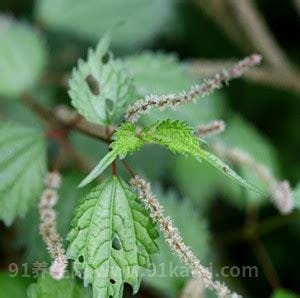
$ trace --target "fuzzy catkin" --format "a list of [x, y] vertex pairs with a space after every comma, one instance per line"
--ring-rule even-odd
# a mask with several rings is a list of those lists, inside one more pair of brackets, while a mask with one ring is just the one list
[[220, 120], [215, 120], [207, 124], [199, 125], [196, 129], [195, 131], [197, 136], [202, 137], [206, 137], [222, 133], [225, 129], [226, 126], [224, 121]]
[[137, 122], [141, 115], [148, 113], [151, 109], [155, 107], [161, 110], [163, 110], [168, 107], [172, 108], [176, 108], [177, 106], [191, 102], [195, 102], [198, 96], [205, 96], [211, 93], [215, 90], [221, 88], [223, 84], [227, 84], [231, 80], [237, 78], [241, 76], [252, 67], [260, 63], [262, 58], [257, 54], [253, 54], [239, 62], [230, 69], [221, 71], [220, 73], [215, 74], [212, 78], [204, 80], [203, 84], [193, 86], [188, 90], [177, 94], [161, 95], [163, 96], [151, 95], [145, 97], [145, 98], [138, 101], [128, 108], [125, 115], [125, 120], [133, 123]]
[[45, 184], [46, 188], [42, 193], [39, 205], [39, 211], [41, 223], [40, 224], [40, 232], [50, 254], [53, 259], [52, 263], [49, 270], [52, 277], [59, 280], [63, 278], [66, 270], [67, 264], [67, 260], [61, 238], [57, 231], [56, 214], [55, 210], [53, 209], [56, 204], [58, 200], [58, 195], [57, 191], [61, 184], [61, 177], [59, 173], [55, 172], [51, 172], [46, 174], [45, 180]]
[[186, 266], [190, 268], [193, 277], [201, 280], [203, 286], [217, 293], [218, 297], [224, 298], [240, 297], [233, 293], [223, 284], [217, 281], [214, 281], [212, 272], [207, 268], [201, 265], [198, 259], [184, 242], [178, 230], [174, 225], [170, 217], [166, 216], [163, 206], [158, 201], [154, 195], [152, 194], [150, 184], [140, 177], [136, 175], [130, 182], [133, 188], [137, 189], [139, 197], [146, 208], [150, 211], [150, 215], [153, 221], [158, 224], [171, 250], [178, 255], [181, 260]]
[[293, 211], [295, 204], [292, 192], [288, 181], [277, 181], [268, 168], [264, 165], [257, 162], [246, 152], [239, 148], [226, 148], [223, 144], [217, 143], [214, 147], [215, 152], [222, 158], [230, 161], [234, 163], [247, 166], [252, 172], [264, 182], [266, 186], [274, 204], [277, 208], [282, 214], [287, 214]]

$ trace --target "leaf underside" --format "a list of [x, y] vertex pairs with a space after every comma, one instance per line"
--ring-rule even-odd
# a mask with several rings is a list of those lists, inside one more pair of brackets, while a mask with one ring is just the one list
[[17, 216], [24, 216], [27, 211], [35, 202], [43, 186], [43, 179], [46, 168], [46, 152], [44, 139], [38, 131], [15, 124], [2, 122], [0, 125], [0, 199], [1, 203], [0, 214], [0, 218], [9, 226]]
[[136, 194], [131, 191], [128, 185], [116, 176], [112, 176], [100, 185], [95, 188], [80, 202], [74, 213], [71, 225], [72, 228], [68, 236], [70, 244], [67, 253], [69, 258], [74, 260], [74, 267], [75, 273], [83, 278], [85, 285], [92, 284], [93, 288], [94, 297], [122, 297], [123, 289], [123, 284], [127, 283], [131, 285], [135, 294], [139, 290], [140, 278], [139, 273], [140, 267], [151, 268], [151, 255], [157, 251], [157, 247], [154, 241], [158, 236], [156, 229], [147, 212], [138, 200]]

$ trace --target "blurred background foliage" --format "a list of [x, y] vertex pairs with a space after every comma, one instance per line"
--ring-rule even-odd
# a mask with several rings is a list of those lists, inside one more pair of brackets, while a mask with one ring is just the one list
[[[153, 112], [141, 119], [144, 124], [169, 117], [188, 121], [193, 126], [216, 119], [225, 119], [228, 128], [223, 135], [210, 138], [209, 143], [221, 140], [227, 145], [244, 149], [258, 161], [268, 166], [277, 178], [289, 180], [294, 189], [299, 181], [300, 161], [300, 88], [299, 1], [265, 0], [252, 1], [264, 28], [265, 24], [272, 44], [264, 43], [264, 37], [248, 17], [253, 13], [246, 10], [246, 17], [240, 17], [245, 11], [233, 0], [185, 0], [129, 0], [125, 2], [118, 0], [3, 0], [0, 4], [0, 119], [11, 119], [25, 125], [42, 128], [42, 123], [18, 100], [19, 88], [28, 90], [42, 103], [51, 107], [70, 103], [66, 84], [69, 73], [79, 57], [85, 57], [88, 47], [94, 46], [107, 30], [113, 33], [112, 49], [116, 57], [123, 58], [130, 74], [134, 77], [137, 90], [140, 96], [151, 93], [160, 94], [181, 91], [227, 64], [253, 52], [262, 52], [265, 59], [260, 71], [234, 82], [204, 99], [175, 111]], [[259, 266], [259, 275], [255, 278], [243, 277], [225, 280], [246, 297], [298, 297], [296, 293], [300, 293], [299, 257], [300, 241], [300, 217], [298, 211], [282, 217], [266, 198], [242, 189], [208, 165], [195, 163], [192, 159], [175, 156], [160, 148], [149, 146], [127, 159], [135, 171], [146, 176], [157, 185], [156, 190], [161, 201], [182, 232], [184, 239], [207, 266], [211, 262], [217, 265], [216, 271], [223, 266]], [[28, 263], [30, 271], [35, 261], [49, 261], [45, 248], [39, 236], [37, 210], [33, 208], [24, 219], [19, 219], [10, 228], [0, 224], [0, 262], [3, 272], [0, 276], [1, 297], [27, 297], [25, 291], [31, 279], [19, 277], [11, 280], [6, 273], [10, 263], [17, 263], [21, 271], [23, 263]], [[67, 160], [63, 170], [64, 180], [58, 210], [59, 232], [65, 237], [72, 210], [82, 192], [75, 187], [85, 174], [82, 168], [94, 165], [107, 150], [107, 145], [73, 131], [69, 136], [72, 147], [81, 158], [76, 164]], [[144, 279], [139, 297], [178, 297], [189, 277], [150, 277]], [[161, 254], [154, 257], [155, 264], [168, 264], [178, 262], [160, 239]], [[241, 175], [254, 184], [264, 187], [248, 168], [235, 168]], [[47, 280], [31, 288], [28, 292], [29, 297], [53, 297], [42, 295], [38, 287], [47, 288]], [[68, 297], [89, 297], [89, 293], [76, 288]], [[55, 142], [50, 140], [48, 144], [50, 154], [57, 149]], [[7, 16], [13, 17], [10, 30], [5, 30]]]

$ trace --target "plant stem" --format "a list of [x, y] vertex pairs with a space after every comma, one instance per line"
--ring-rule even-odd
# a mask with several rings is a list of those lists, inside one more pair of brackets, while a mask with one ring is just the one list
[[[248, 240], [259, 263], [263, 270], [264, 274], [266, 278], [273, 290], [281, 288], [281, 283], [278, 275], [272, 263], [272, 261], [267, 252], [262, 242], [259, 238], [256, 227], [258, 223], [259, 210], [257, 205], [249, 205], [247, 209], [246, 216], [245, 226], [251, 228], [249, 230], [253, 232], [249, 234]], [[251, 230], [252, 226], [254, 228]]]
[[[87, 121], [76, 113], [75, 113], [70, 109], [64, 107], [59, 109], [55, 111], [52, 109], [47, 108], [42, 105], [30, 94], [22, 94], [22, 100], [25, 105], [36, 114], [40, 117], [41, 120], [47, 124], [47, 126], [53, 128], [53, 127], [61, 126], [65, 129], [69, 129], [78, 131], [84, 134], [101, 140], [107, 143], [111, 143], [111, 134], [115, 131], [116, 127], [110, 127], [93, 124]], [[106, 134], [108, 130], [110, 133]]]
[[115, 159], [112, 163], [112, 172], [113, 176], [117, 176], [117, 168], [116, 161]]
[[21, 99], [24, 104], [35, 114], [39, 117], [48, 128], [53, 128], [56, 124], [55, 118], [53, 117], [52, 113], [45, 108], [45, 107], [34, 100], [31, 94], [27, 93], [23, 93], [21, 96]]
[[255, 255], [263, 270], [266, 278], [273, 290], [277, 289], [282, 287], [279, 277], [265, 248], [261, 241], [257, 238], [253, 238], [250, 242], [250, 243]]

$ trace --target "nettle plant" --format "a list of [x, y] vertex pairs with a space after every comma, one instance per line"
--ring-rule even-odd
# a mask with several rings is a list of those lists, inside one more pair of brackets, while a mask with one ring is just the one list
[[[77, 275], [82, 277], [85, 284], [92, 284], [94, 297], [121, 297], [123, 292], [123, 283], [132, 285], [134, 294], [139, 289], [140, 267], [151, 268], [151, 255], [159, 251], [154, 240], [159, 236], [154, 224], [157, 224], [170, 247], [191, 270], [193, 275], [204, 281], [205, 286], [217, 292], [219, 296], [230, 296], [231, 292], [223, 285], [214, 281], [211, 272], [202, 266], [195, 255], [183, 242], [178, 230], [173, 226], [172, 219], [166, 215], [163, 208], [151, 191], [150, 184], [130, 170], [133, 177], [129, 185], [117, 174], [116, 159], [124, 160], [127, 154], [136, 152], [147, 144], [155, 144], [163, 146], [172, 152], [192, 156], [199, 162], [205, 160], [245, 187], [251, 187], [244, 179], [239, 176], [216, 156], [204, 149], [205, 144], [185, 122], [169, 119], [157, 122], [142, 128], [136, 124], [141, 115], [153, 108], [164, 109], [169, 107], [174, 108], [183, 104], [196, 100], [198, 96], [208, 94], [233, 78], [238, 77], [250, 67], [260, 63], [260, 56], [254, 55], [245, 59], [228, 71], [224, 71], [203, 83], [181, 93], [161, 96], [150, 95], [141, 100], [135, 101], [135, 91], [133, 81], [127, 74], [121, 61], [115, 60], [109, 50], [109, 38], [107, 35], [98, 45], [95, 51], [90, 50], [86, 62], [80, 60], [71, 77], [69, 93], [74, 107], [89, 121], [101, 125], [115, 125], [113, 134], [109, 131], [110, 150], [79, 186], [83, 187], [98, 177], [108, 167], [112, 164], [112, 175], [86, 195], [75, 210], [68, 239], [70, 243], [67, 252], [68, 258], [74, 260], [73, 267]], [[61, 256], [61, 261], [56, 258], [54, 262], [60, 262], [61, 268], [56, 265], [53, 273], [61, 276], [64, 270], [65, 258]]]
[[[68, 259], [76, 276], [82, 279], [85, 286], [92, 285], [93, 297], [122, 297], [124, 284], [132, 285], [134, 294], [138, 292], [144, 268], [150, 270], [153, 266], [152, 257], [161, 250], [157, 243], [160, 234], [165, 239], [170, 251], [178, 256], [178, 260], [188, 267], [194, 279], [204, 287], [215, 292], [220, 297], [239, 297], [222, 283], [214, 280], [213, 273], [201, 264], [198, 258], [183, 240], [179, 231], [163, 207], [164, 203], [158, 200], [151, 189], [150, 183], [145, 180], [127, 163], [126, 158], [129, 154], [133, 154], [148, 144], [162, 146], [173, 153], [193, 157], [195, 163], [207, 162], [243, 187], [254, 192], [261, 192], [256, 187], [248, 183], [211, 151], [209, 144], [205, 139], [206, 135], [222, 132], [226, 125], [221, 121], [214, 121], [208, 124], [193, 128], [186, 122], [175, 119], [166, 119], [143, 125], [139, 121], [140, 117], [153, 109], [158, 113], [165, 109], [179, 109], [184, 105], [195, 101], [201, 97], [209, 94], [231, 80], [239, 77], [250, 68], [260, 63], [261, 57], [255, 53], [241, 61], [228, 70], [224, 70], [203, 82], [177, 94], [149, 95], [140, 100], [135, 81], [139, 79], [129, 74], [126, 61], [115, 59], [109, 49], [111, 36], [105, 35], [94, 49], [90, 49], [86, 60], [79, 60], [71, 75], [69, 82], [69, 93], [75, 112], [64, 108], [48, 109], [33, 100], [29, 94], [22, 91], [35, 83], [43, 67], [43, 51], [32, 52], [34, 64], [24, 66], [21, 74], [27, 79], [19, 80], [26, 85], [10, 84], [9, 72], [14, 76], [18, 69], [18, 64], [1, 68], [0, 79], [1, 94], [18, 96], [22, 90], [21, 97], [24, 103], [46, 123], [47, 131], [40, 132], [8, 121], [2, 121], [0, 128], [1, 202], [0, 217], [9, 226], [16, 217], [25, 215], [30, 207], [35, 204], [34, 197], [41, 192], [41, 184], [45, 185], [38, 206], [40, 221], [40, 232], [52, 259], [52, 263], [49, 269], [50, 275], [29, 287], [28, 292], [29, 297], [42, 297], [52, 287], [65, 294], [75, 289], [70, 280], [64, 278], [68, 268]], [[108, 145], [108, 152], [79, 185], [85, 193], [74, 210], [67, 237], [67, 248], [57, 230], [57, 223], [59, 216], [54, 209], [59, 197], [59, 190], [62, 178], [60, 172], [60, 154], [55, 160], [54, 166], [46, 173], [46, 139], [54, 136], [66, 147], [60, 131], [74, 129], [94, 137]], [[247, 165], [264, 182], [278, 208], [284, 213], [290, 212], [294, 206], [288, 182], [277, 182], [266, 169], [241, 150], [228, 150], [221, 146], [215, 146], [214, 151], [224, 158], [236, 163]], [[6, 20], [2, 38], [8, 38], [15, 35], [35, 40], [32, 36], [32, 32], [22, 25], [12, 30], [10, 21]], [[121, 165], [133, 177], [127, 182], [119, 174]], [[0, 59], [4, 59], [9, 50], [1, 46]], [[113, 172], [104, 180], [102, 174], [110, 166]], [[90, 191], [85, 191], [84, 187], [92, 182], [98, 184]], [[78, 297], [84, 297], [84, 293], [76, 288]], [[67, 146], [67, 154], [74, 155], [73, 151]], [[2, 60], [0, 64], [5, 66], [6, 61]], [[161, 160], [153, 160], [154, 164]], [[76, 188], [76, 184], [69, 187]]]

